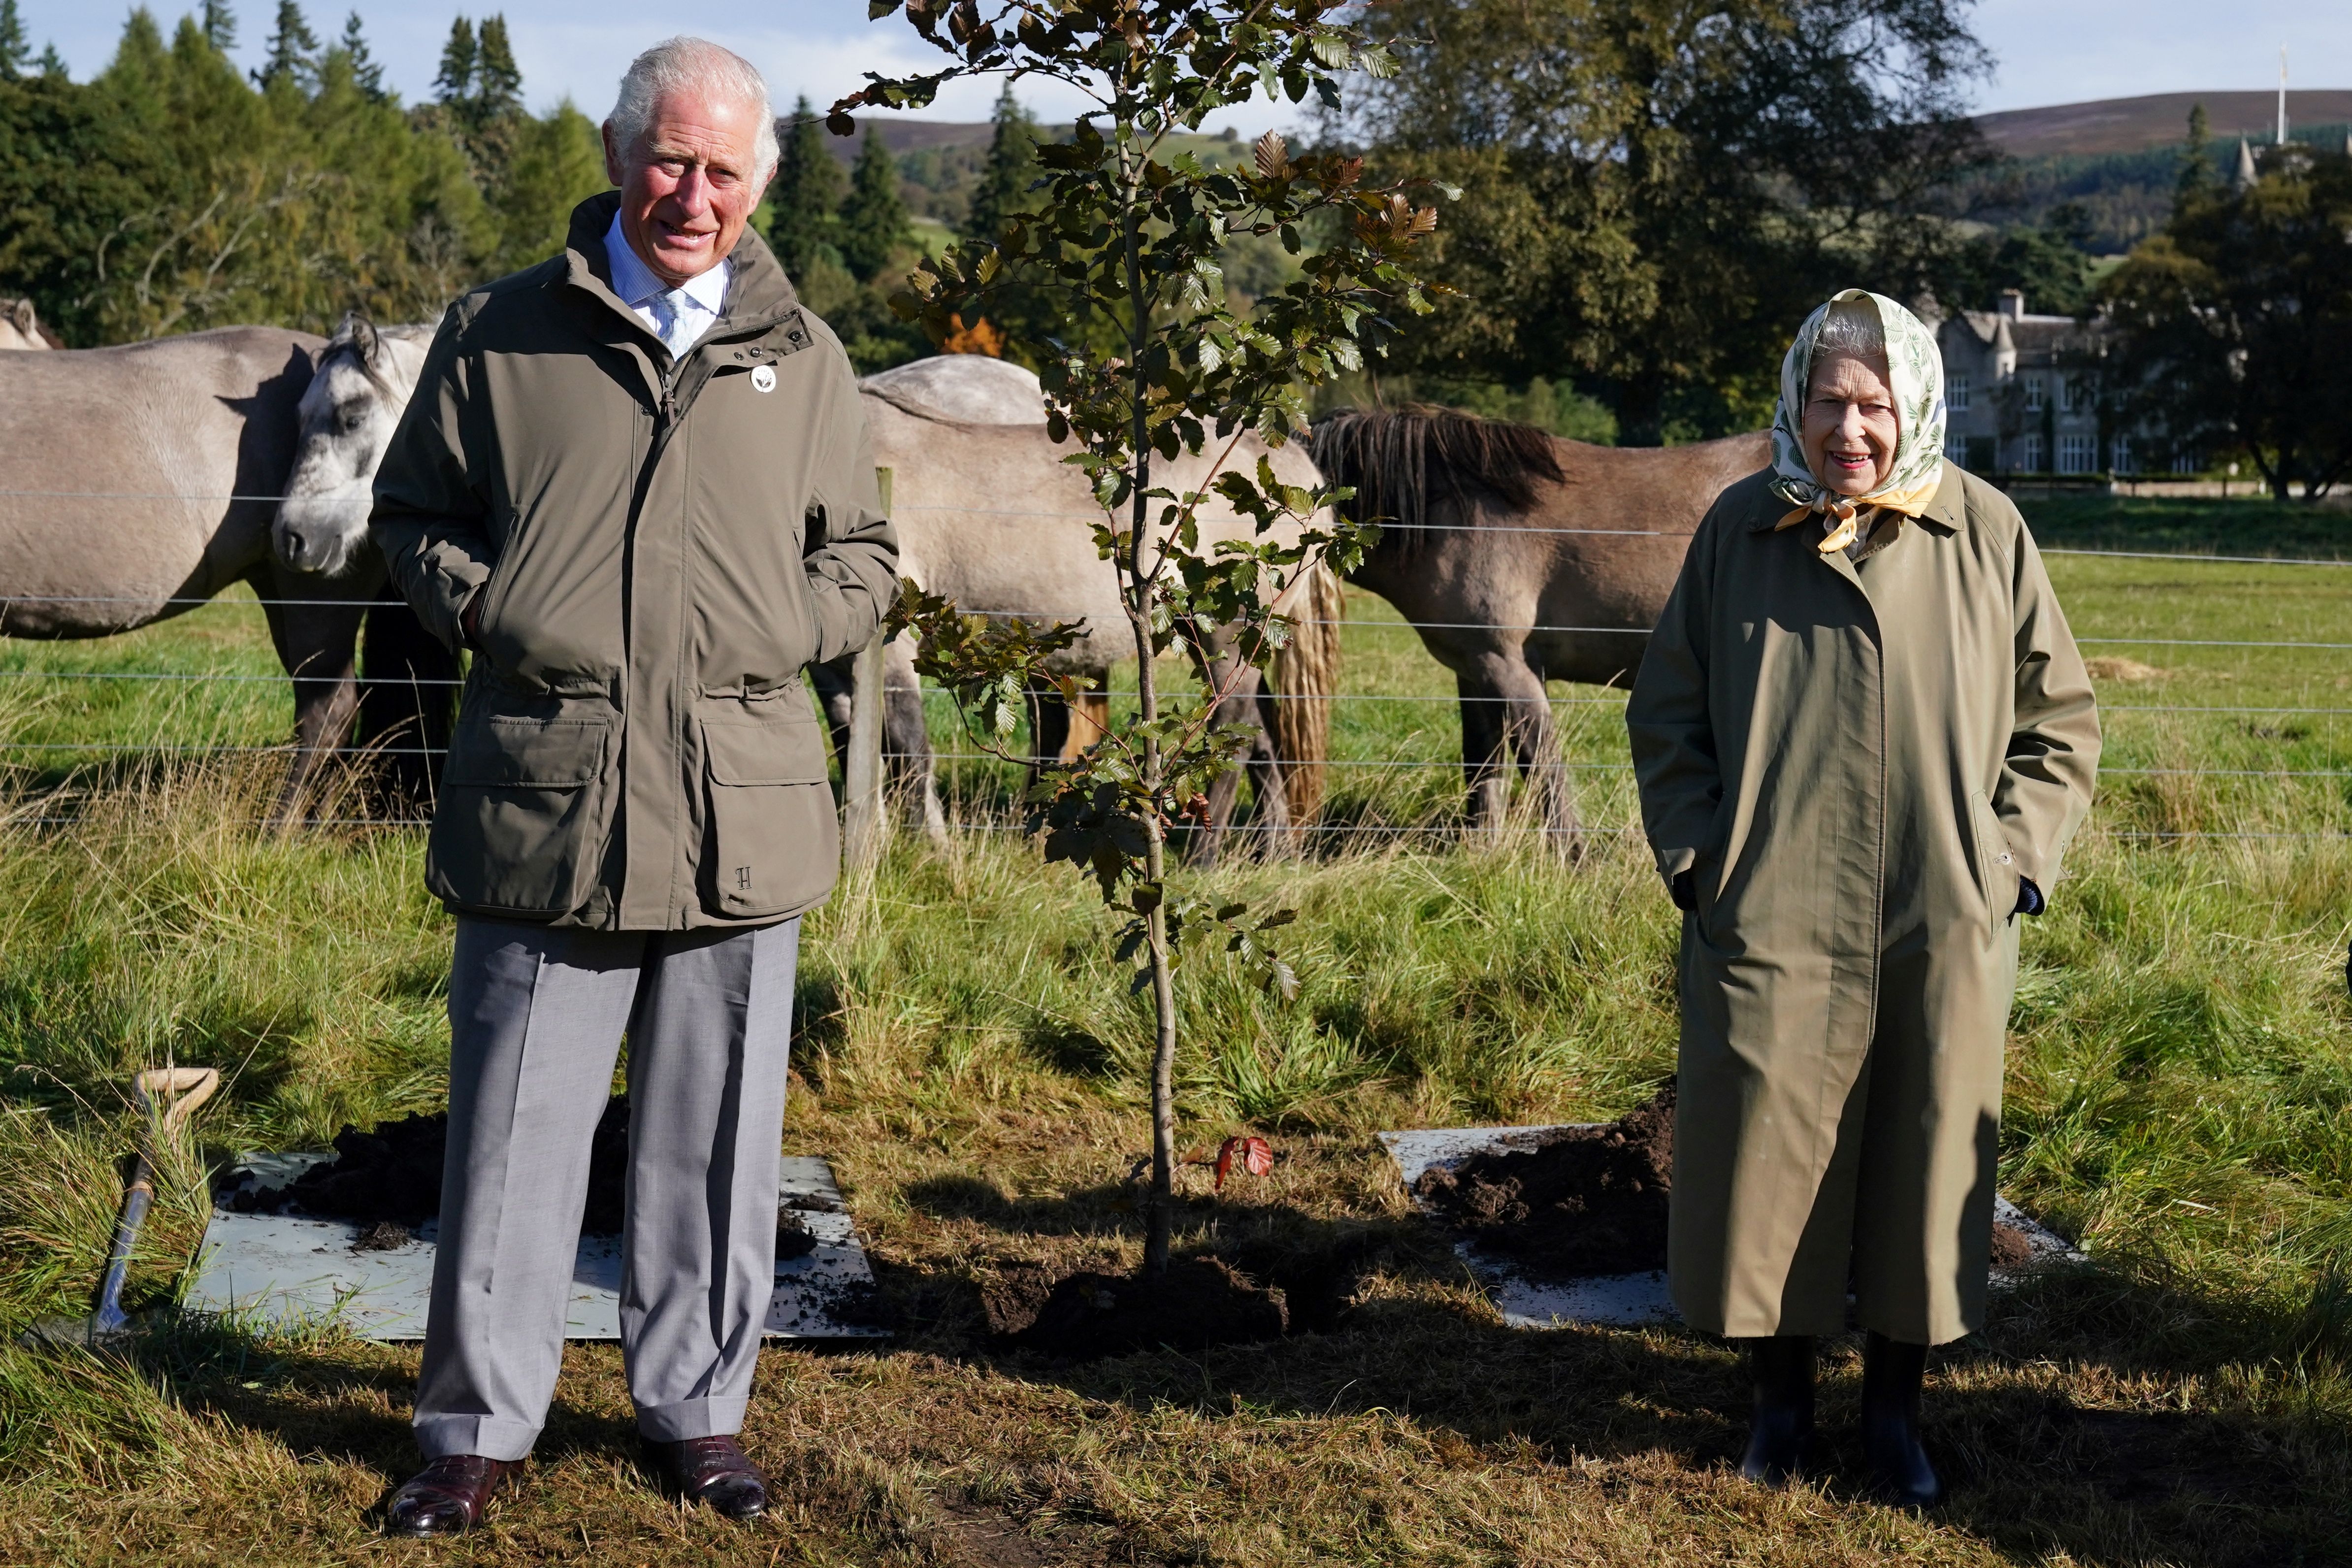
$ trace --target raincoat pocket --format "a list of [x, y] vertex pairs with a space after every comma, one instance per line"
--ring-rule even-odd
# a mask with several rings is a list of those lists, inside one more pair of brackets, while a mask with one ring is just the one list
[[427, 853], [427, 883], [436, 895], [465, 909], [526, 916], [554, 917], [574, 911], [593, 886], [608, 825], [605, 764], [614, 721], [610, 715], [544, 716], [477, 712], [464, 715], [452, 742]]
[[702, 893], [712, 912], [738, 920], [797, 912], [820, 900], [837, 879], [840, 835], [821, 731], [813, 715], [782, 721], [704, 721], [702, 727], [708, 787], [709, 831], [703, 859]]
[[1990, 928], [1997, 931], [2014, 913], [2021, 891], [2021, 875], [2017, 867], [2016, 858], [1986, 793], [1979, 791], [1971, 795], [1971, 816], [1975, 838], [1975, 858], [1979, 885], [1989, 906]]

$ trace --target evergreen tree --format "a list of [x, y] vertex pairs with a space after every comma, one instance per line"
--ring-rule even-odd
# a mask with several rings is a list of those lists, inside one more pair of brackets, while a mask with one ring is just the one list
[[2188, 137], [2176, 191], [2175, 206], [2176, 212], [2193, 206], [2210, 195], [2220, 181], [2212, 163], [2210, 118], [2202, 102], [2193, 105], [2188, 120]]
[[807, 96], [798, 98], [768, 197], [772, 213], [769, 240], [789, 276], [802, 281], [820, 257], [839, 266], [842, 258], [836, 246], [841, 205], [846, 184], [843, 170], [827, 145], [827, 135]]
[[985, 164], [971, 199], [964, 231], [968, 237], [985, 243], [995, 243], [1004, 218], [1028, 210], [1028, 191], [1036, 175], [1036, 128], [1019, 103], [1007, 82], [992, 115], [993, 132]]
[[52, 40], [46, 44], [37, 61], [40, 73], [44, 78], [59, 80], [67, 79], [68, 73], [67, 64]]
[[503, 14], [493, 14], [480, 22], [470, 99], [471, 112], [477, 126], [486, 126], [520, 110], [521, 74], [514, 62]]
[[373, 61], [371, 50], [363, 37], [362, 20], [358, 12], [354, 10], [349, 14], [340, 47], [348, 58], [353, 84], [372, 101], [380, 103], [387, 100], [388, 95], [383, 87], [382, 64]]
[[478, 47], [472, 23], [461, 15], [456, 18], [445, 47], [434, 86], [436, 100], [446, 107], [458, 109], [471, 99], [478, 58]]
[[263, 87], [282, 79], [305, 87], [316, 84], [319, 41], [309, 26], [297, 0], [278, 0], [275, 29], [269, 40], [264, 65], [252, 74], [256, 84]]
[[868, 128], [852, 174], [849, 193], [840, 210], [838, 247], [847, 268], [861, 282], [875, 279], [889, 263], [894, 253], [910, 242], [913, 233], [899, 186], [899, 173], [896, 160], [876, 128]]
[[499, 245], [488, 270], [501, 274], [530, 266], [562, 249], [572, 209], [584, 199], [607, 188], [598, 127], [567, 100], [544, 118], [517, 112], [502, 123], [512, 132], [503, 148], [498, 182], [485, 193], [500, 225]]
[[0, 80], [14, 80], [21, 76], [30, 58], [30, 51], [19, 11], [18, 0], [0, 0]]
[[215, 49], [225, 55], [235, 47], [236, 39], [236, 26], [234, 12], [225, 0], [203, 0], [201, 26], [203, 35]]

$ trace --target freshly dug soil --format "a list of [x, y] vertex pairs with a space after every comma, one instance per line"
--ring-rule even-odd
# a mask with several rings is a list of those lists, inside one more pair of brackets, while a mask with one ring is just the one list
[[1171, 1262], [1166, 1274], [1156, 1279], [1087, 1272], [1072, 1275], [1053, 1285], [1030, 1322], [1011, 1340], [1014, 1345], [1066, 1360], [1082, 1360], [1160, 1348], [1192, 1351], [1220, 1344], [1254, 1342], [1281, 1338], [1288, 1324], [1284, 1293], [1259, 1287], [1216, 1258], [1198, 1257]]
[[1470, 1157], [1450, 1170], [1431, 1169], [1414, 1185], [1415, 1195], [1489, 1251], [1510, 1258], [1530, 1274], [1558, 1278], [1609, 1276], [1665, 1268], [1675, 1090], [1671, 1081], [1646, 1103], [1614, 1123], [1562, 1130], [1534, 1149], [1486, 1152]]
[[2032, 1267], [2036, 1259], [2031, 1241], [2024, 1231], [1997, 1220], [1992, 1226], [1990, 1265], [1994, 1270], [2013, 1271]]
[[[1615, 1123], [1560, 1131], [1532, 1150], [1492, 1151], [1474, 1156], [1449, 1171], [1432, 1169], [1416, 1182], [1415, 1194], [1484, 1247], [1515, 1259], [1530, 1274], [1558, 1278], [1606, 1276], [1664, 1268], [1673, 1151], [1675, 1089], [1670, 1082], [1654, 1099]], [[1992, 1231], [1990, 1268], [2011, 1272], [2033, 1267], [2037, 1258], [2025, 1232], [1997, 1221]]]
[[350, 1244], [352, 1252], [396, 1250], [415, 1240], [415, 1234], [406, 1226], [395, 1221], [383, 1220], [368, 1226]]
[[788, 1208], [780, 1212], [776, 1227], [775, 1258], [779, 1262], [806, 1255], [814, 1250], [818, 1241], [798, 1215]]

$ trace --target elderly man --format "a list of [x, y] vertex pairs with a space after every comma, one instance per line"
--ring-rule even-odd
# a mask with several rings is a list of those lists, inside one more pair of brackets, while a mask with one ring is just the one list
[[2030, 533], [2007, 497], [1944, 460], [1942, 367], [1933, 335], [1895, 300], [1850, 289], [1812, 313], [1788, 351], [1774, 431], [1775, 467], [1727, 489], [1702, 523], [1638, 672], [1627, 712], [1645, 828], [1683, 921], [1678, 1107], [1669, 1247], [1672, 1292], [1688, 1322], [1750, 1343], [1757, 1402], [1744, 1473], [1774, 1483], [1802, 1467], [1812, 1426], [1813, 1340], [1845, 1330], [1849, 1285], [1865, 1342], [1862, 1447], [1877, 1482], [1901, 1502], [1925, 1507], [1942, 1490], [1918, 1437], [1918, 1402], [1927, 1349], [1981, 1324], [1990, 1243], [2005, 1027], [2015, 978], [2020, 916], [2039, 914], [2089, 802], [2101, 738], [2089, 681]]
[[684, 1496], [740, 1519], [763, 1510], [766, 1485], [737, 1445], [772, 1288], [781, 1136], [799, 917], [836, 878], [837, 838], [824, 744], [803, 682], [805, 668], [866, 644], [895, 587], [896, 545], [881, 507], [850, 363], [747, 224], [777, 160], [769, 98], [753, 68], [713, 44], [681, 37], [635, 60], [604, 131], [609, 176], [619, 187], [574, 211], [565, 254], [469, 293], [448, 310], [376, 484], [373, 529], [402, 592], [430, 627], [473, 655], [427, 853], [427, 883], [457, 917], [450, 984], [451, 1076], [440, 1241], [414, 1424], [427, 1466], [390, 1500], [388, 1529], [417, 1537], [466, 1530], [534, 1446], [558, 1373], [592, 1142], [625, 1032], [631, 1111], [621, 1328], [630, 1392], [653, 1465]]

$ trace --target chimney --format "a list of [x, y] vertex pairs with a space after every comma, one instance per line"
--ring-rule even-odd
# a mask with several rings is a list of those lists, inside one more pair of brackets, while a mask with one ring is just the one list
[[2001, 290], [1999, 299], [1999, 313], [2012, 320], [2021, 321], [2025, 313], [2025, 300], [2021, 290], [2014, 289]]

